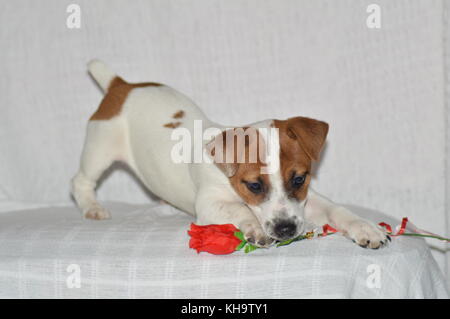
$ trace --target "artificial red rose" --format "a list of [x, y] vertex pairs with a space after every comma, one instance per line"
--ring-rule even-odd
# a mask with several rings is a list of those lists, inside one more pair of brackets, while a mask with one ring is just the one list
[[235, 233], [240, 231], [232, 224], [214, 225], [216, 224], [201, 226], [191, 223], [191, 229], [187, 232], [191, 237], [189, 244], [189, 247], [197, 250], [197, 252], [203, 251], [218, 255], [228, 254], [233, 253], [242, 242], [242, 240], [235, 236]]

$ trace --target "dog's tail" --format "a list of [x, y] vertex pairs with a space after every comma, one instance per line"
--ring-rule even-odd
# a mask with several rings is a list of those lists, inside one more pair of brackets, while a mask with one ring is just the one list
[[116, 76], [116, 74], [105, 64], [102, 61], [94, 59], [88, 63], [88, 70], [91, 75], [102, 89], [105, 93], [107, 91], [109, 87], [111, 82]]

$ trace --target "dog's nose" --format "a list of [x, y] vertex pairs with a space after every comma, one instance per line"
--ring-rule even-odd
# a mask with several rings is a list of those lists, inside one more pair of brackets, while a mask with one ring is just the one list
[[274, 232], [277, 238], [283, 240], [292, 238], [296, 233], [297, 228], [296, 224], [291, 221], [280, 221], [275, 224], [274, 228]]

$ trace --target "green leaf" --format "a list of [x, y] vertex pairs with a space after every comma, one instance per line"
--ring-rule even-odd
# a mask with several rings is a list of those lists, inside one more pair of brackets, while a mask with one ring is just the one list
[[239, 239], [244, 242], [246, 242], [246, 241], [242, 232], [241, 231], [237, 231], [234, 233], [234, 237], [235, 236]]
[[247, 243], [245, 240], [241, 242], [236, 248], [237, 251], [242, 249], [246, 244]]
[[245, 247], [245, 253], [248, 253], [253, 251], [257, 249], [258, 249], [258, 247], [250, 244], [248, 243]]

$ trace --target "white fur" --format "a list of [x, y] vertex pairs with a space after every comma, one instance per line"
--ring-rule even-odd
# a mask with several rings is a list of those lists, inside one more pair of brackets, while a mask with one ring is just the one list
[[111, 70], [102, 62], [95, 59], [88, 63], [88, 70], [91, 75], [92, 75], [104, 92], [106, 92], [111, 82], [111, 80], [115, 77], [115, 73]]
[[[370, 241], [369, 247], [376, 248], [385, 242], [385, 235], [380, 229], [371, 223], [361, 219], [342, 207], [336, 205], [325, 198], [310, 190], [305, 201], [299, 203], [289, 199], [285, 193], [279, 169], [279, 155], [268, 164], [276, 168], [270, 176], [272, 189], [269, 199], [259, 206], [254, 207], [247, 205], [231, 186], [228, 179], [219, 168], [212, 163], [174, 163], [170, 156], [172, 148], [177, 142], [170, 139], [173, 129], [164, 127], [166, 123], [182, 121], [180, 128], [185, 128], [190, 132], [194, 132], [194, 120], [202, 120], [203, 130], [214, 127], [222, 130], [226, 128], [210, 121], [203, 113], [189, 98], [167, 86], [151, 86], [132, 89], [124, 103], [121, 114], [109, 120], [97, 120], [89, 122], [79, 171], [72, 181], [72, 193], [84, 216], [88, 218], [99, 219], [110, 218], [110, 213], [100, 206], [95, 197], [96, 182], [104, 171], [115, 161], [122, 161], [128, 164], [144, 184], [156, 195], [182, 210], [196, 217], [199, 224], [217, 224], [232, 223], [242, 230], [246, 238], [261, 246], [268, 246], [274, 237], [268, 225], [276, 218], [295, 218], [298, 226], [296, 236], [302, 231], [305, 219], [319, 226], [328, 223], [337, 228], [359, 244], [366, 245]], [[100, 61], [90, 62], [89, 70], [105, 91], [115, 75]], [[250, 125], [257, 128], [270, 128], [271, 119]], [[180, 110], [184, 111], [184, 118], [174, 120], [172, 116]], [[274, 146], [279, 150], [279, 144]]]

